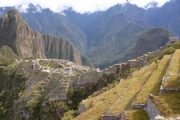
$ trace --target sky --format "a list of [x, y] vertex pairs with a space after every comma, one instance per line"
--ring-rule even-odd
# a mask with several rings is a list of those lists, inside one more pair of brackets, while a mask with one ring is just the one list
[[[126, 0], [0, 0], [0, 7], [13, 6], [17, 6], [22, 5], [26, 6], [31, 3], [35, 5], [39, 5], [43, 8], [48, 8], [55, 12], [59, 12], [65, 9], [66, 8], [71, 7], [76, 11], [81, 13], [88, 12], [92, 12], [100, 10], [105, 10], [114, 5], [119, 3], [121, 4], [126, 2]], [[170, 0], [129, 0], [130, 2], [130, 3], [138, 5], [139, 7], [143, 7], [149, 3], [149, 2], [154, 1], [159, 3], [158, 6], [160, 6], [164, 4], [166, 2]]]

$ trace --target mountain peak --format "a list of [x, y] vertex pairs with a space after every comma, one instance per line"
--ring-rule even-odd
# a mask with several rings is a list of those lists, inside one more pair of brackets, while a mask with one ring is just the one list
[[62, 38], [55, 37], [48, 35], [44, 35], [38, 32], [32, 30], [32, 28], [24, 21], [23, 17], [21, 17], [20, 13], [15, 9], [8, 11], [0, 20], [0, 47], [6, 45], [10, 47], [18, 56], [25, 59], [30, 58], [56, 58], [69, 60], [73, 61], [77, 63], [81, 63], [81, 57], [78, 50], [71, 44]]
[[[20, 20], [21, 19], [23, 18], [21, 16], [17, 9], [12, 9], [8, 11], [2, 18], [3, 20], [11, 20], [9, 19], [13, 20], [17, 21], [16, 22]], [[11, 21], [9, 21], [9, 22], [10, 22]]]
[[37, 13], [37, 12], [41, 13], [42, 9], [39, 5], [35, 5], [31, 3], [32, 4], [27, 4], [21, 5], [14, 7], [17, 9], [22, 13], [28, 13], [26, 12]]

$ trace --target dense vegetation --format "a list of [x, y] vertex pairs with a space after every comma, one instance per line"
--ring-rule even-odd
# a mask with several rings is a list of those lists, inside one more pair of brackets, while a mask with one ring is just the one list
[[24, 90], [25, 86], [25, 79], [22, 75], [16, 74], [14, 67], [8, 66], [10, 67], [4, 67], [0, 66], [0, 83], [1, 81], [0, 88], [0, 118], [3, 119], [12, 119], [9, 117], [12, 117], [13, 107], [15, 100], [17, 100], [19, 96], [20, 93]]

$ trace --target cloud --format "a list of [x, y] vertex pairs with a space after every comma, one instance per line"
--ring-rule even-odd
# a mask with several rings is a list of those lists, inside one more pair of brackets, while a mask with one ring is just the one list
[[[78, 12], [84, 13], [85, 12], [93, 12], [99, 10], [103, 10], [107, 9], [112, 6], [119, 3], [121, 4], [126, 2], [126, 0], [0, 0], [0, 7], [8, 6], [12, 6], [25, 5], [32, 3], [36, 5], [40, 5], [43, 8], [49, 8], [54, 11], [57, 12], [58, 12], [66, 8], [67, 7], [71, 7]], [[146, 4], [152, 1], [156, 1], [154, 0], [128, 0], [132, 3], [137, 5], [141, 7], [145, 6]], [[166, 2], [170, 0], [158, 0], [159, 5], [162, 5]]]

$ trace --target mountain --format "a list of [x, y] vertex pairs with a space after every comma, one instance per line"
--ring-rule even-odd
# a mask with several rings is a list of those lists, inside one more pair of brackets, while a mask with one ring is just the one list
[[[64, 38], [65, 39], [74, 44], [81, 52], [82, 54], [85, 49], [86, 43], [86, 38], [83, 32], [77, 26], [73, 24], [67, 19], [65, 15], [57, 13], [54, 12], [48, 9], [43, 9], [39, 6], [36, 6], [32, 4], [29, 4], [25, 10], [21, 8], [23, 8], [23, 6], [19, 6], [15, 8], [21, 12], [21, 14], [26, 21], [31, 27], [34, 30], [38, 31], [42, 33], [55, 35], [55, 36]], [[2, 15], [8, 11], [9, 10], [14, 8], [12, 7], [6, 7], [0, 9], [0, 15]]]
[[[162, 46], [164, 46], [168, 43], [169, 39], [169, 37], [173, 36], [172, 35], [169, 31], [161, 28], [155, 28], [151, 29], [147, 31], [139, 36], [135, 46], [134, 51], [135, 52], [134, 55], [139, 56], [143, 54], [145, 52], [150, 52], [158, 49]], [[148, 46], [149, 47], [144, 47], [144, 46]]]
[[[64, 17], [79, 29], [83, 31], [87, 38], [86, 45], [84, 53], [87, 54], [96, 66], [104, 67], [108, 65], [115, 64], [105, 69], [92, 68], [79, 64], [82, 63], [89, 63], [89, 59], [84, 56], [68, 41], [63, 38], [59, 38], [55, 36], [40, 33], [34, 30], [26, 23], [17, 10], [11, 10], [4, 15], [0, 20], [0, 112], [0, 119], [7, 120], [84, 120], [117, 120], [121, 119], [125, 120], [152, 120], [161, 119], [174, 120], [179, 119], [180, 113], [180, 83], [179, 79], [180, 57], [180, 41], [174, 42], [175, 38], [169, 30], [154, 25], [156, 21], [152, 22], [149, 18], [147, 11], [134, 5], [128, 4], [124, 5], [118, 5], [111, 8], [106, 11], [99, 12], [92, 14], [79, 14], [69, 11]], [[30, 13], [35, 14], [41, 14], [42, 10], [40, 7], [32, 7], [25, 10], [21, 11], [21, 15]], [[167, 44], [171, 36], [171, 43]], [[39, 28], [45, 26], [37, 26]], [[34, 15], [32, 18], [36, 18]]]
[[[43, 33], [49, 33], [57, 36], [61, 36], [71, 42], [74, 46], [80, 50], [81, 54], [87, 58], [97, 67], [104, 67], [119, 62], [123, 62], [131, 57], [134, 52], [134, 48], [138, 40], [139, 36], [148, 30], [155, 28], [159, 28], [168, 29], [174, 36], [179, 36], [179, 31], [180, 29], [178, 23], [179, 17], [178, 0], [172, 0], [161, 7], [154, 6], [147, 9], [144, 9], [137, 6], [129, 3], [121, 5], [119, 4], [112, 7], [104, 11], [100, 11], [93, 13], [87, 13], [81, 14], [76, 12], [71, 8], [67, 9], [60, 13], [56, 13], [48, 9], [44, 9], [40, 7], [31, 4], [27, 6], [25, 11], [23, 6], [19, 6], [19, 11], [20, 9], [22, 15], [28, 23], [32, 28], [39, 31]], [[0, 8], [0, 14], [3, 14], [6, 10], [11, 8]], [[153, 50], [151, 46], [146, 46], [148, 50]], [[144, 53], [143, 48], [141, 53]]]
[[[123, 48], [122, 49], [123, 53], [117, 55], [116, 57], [112, 58], [110, 64], [114, 64], [119, 63], [123, 61], [126, 61], [142, 55], [145, 53], [150, 52], [156, 50], [165, 45], [169, 42], [169, 37], [173, 36], [172, 35], [172, 33], [165, 29], [159, 28], [150, 28], [145, 31], [141, 33], [139, 33], [135, 38], [131, 40], [133, 41], [127, 41], [131, 43], [129, 49], [126, 49], [129, 47], [127, 46]], [[107, 62], [106, 65], [109, 65]], [[128, 45], [127, 43], [126, 45]]]
[[[149, 12], [146, 10], [135, 5], [131, 4], [127, 3], [129, 4], [121, 5], [116, 5], [112, 7], [105, 11], [96, 12], [92, 14], [79, 14], [75, 12], [74, 12], [70, 9], [66, 10], [65, 13], [71, 22], [79, 26], [85, 33], [87, 37], [87, 49], [86, 53], [87, 55], [95, 66], [104, 67], [106, 67], [115, 63], [122, 62], [123, 62], [134, 57], [138, 53], [134, 53], [134, 47], [138, 45], [139, 43], [139, 37], [143, 34], [145, 35], [147, 31], [151, 29], [156, 27], [156, 26], [152, 24], [151, 20], [149, 18]], [[140, 49], [138, 55], [140, 55], [148, 51], [148, 49], [150, 50], [154, 50], [158, 47], [154, 47], [142, 43], [140, 44], [145, 45], [147, 50]], [[157, 46], [160, 47], [166, 43], [167, 39], [162, 38], [160, 39], [165, 41], [159, 41], [159, 42], [164, 44], [158, 44]], [[148, 32], [149, 36], [153, 36], [153, 32]], [[163, 32], [164, 35], [168, 32]], [[144, 38], [142, 39], [147, 39], [148, 42], [148, 38]], [[156, 43], [155, 41], [154, 43], [155, 46]], [[165, 35], [168, 36], [169, 34]], [[154, 39], [149, 39], [152, 40]]]
[[73, 61], [77, 63], [81, 63], [81, 57], [79, 51], [71, 44], [67, 41], [61, 38], [54, 37], [49, 35], [44, 35], [38, 32], [32, 30], [27, 24], [21, 16], [16, 10], [11, 10], [0, 19], [0, 46], [8, 46], [21, 58], [25, 58], [23, 59], [30, 58], [58, 58], [65, 59]]
[[41, 9], [41, 12], [32, 12], [34, 7], [36, 6], [30, 5], [27, 13], [22, 13], [22, 15], [32, 28], [39, 31], [43, 33], [50, 34], [52, 34], [63, 38], [74, 44], [81, 52], [85, 51], [86, 47], [86, 37], [84, 33], [74, 24], [71, 23], [65, 16], [61, 14], [55, 13], [48, 9]]
[[170, 1], [166, 3], [166, 4], [159, 8], [151, 8], [147, 10], [148, 16], [149, 21], [155, 26], [162, 27], [169, 30], [176, 36], [180, 36], [180, 27], [179, 23], [180, 17], [180, 1], [178, 0], [170, 0]]
[[95, 66], [105, 67], [111, 64], [115, 57], [119, 56], [119, 60], [123, 61], [126, 58], [122, 58], [131, 51], [130, 50], [134, 45], [136, 42], [136, 38], [139, 34], [148, 29], [148, 21], [147, 19], [145, 10], [136, 6], [137, 5], [128, 4], [124, 4], [126, 5], [117, 5], [112, 7], [105, 11], [100, 12], [96, 12], [92, 14], [79, 14], [72, 11], [72, 9], [66, 10], [65, 13], [66, 14], [68, 19], [72, 22], [80, 27], [85, 33], [87, 37], [87, 48], [86, 53], [87, 55]]
[[[103, 41], [101, 41], [101, 45], [92, 47], [87, 54], [94, 63], [94, 64], [98, 66], [99, 65], [103, 67], [104, 66], [112, 64], [112, 61], [117, 57], [123, 58], [123, 56], [129, 52], [130, 52], [136, 42], [136, 36], [137, 38], [139, 34], [145, 30], [146, 29], [136, 24], [131, 23], [126, 26], [120, 31], [114, 34], [105, 35], [104, 37], [104, 41], [102, 38]], [[123, 53], [124, 55], [122, 55]], [[106, 49], [107, 48], [109, 49]]]

